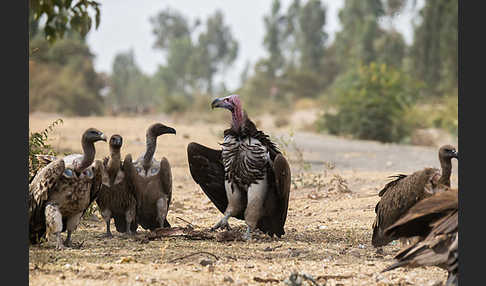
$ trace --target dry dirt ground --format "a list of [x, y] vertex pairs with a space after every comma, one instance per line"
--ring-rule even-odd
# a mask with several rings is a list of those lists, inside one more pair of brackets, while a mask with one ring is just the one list
[[[136, 237], [126, 237], [115, 231], [112, 239], [101, 238], [106, 228], [98, 213], [82, 221], [72, 238], [77, 247], [56, 252], [52, 242], [29, 246], [29, 285], [284, 285], [292, 273], [309, 274], [320, 285], [434, 285], [445, 280], [447, 272], [435, 267], [399, 269], [380, 274], [382, 269], [393, 262], [393, 256], [400, 248], [400, 243], [395, 242], [383, 248], [383, 253], [377, 253], [370, 243], [375, 204], [378, 200], [377, 193], [388, 180], [388, 176], [398, 173], [409, 173], [427, 166], [438, 167], [437, 148], [410, 146], [351, 140], [299, 131], [298, 126], [277, 129], [263, 119], [260, 124], [265, 132], [271, 135], [289, 158], [292, 169], [292, 184], [285, 234], [281, 239], [257, 235], [253, 241], [218, 241], [214, 238], [198, 239], [188, 236], [179, 236], [154, 238], [139, 226]], [[176, 118], [161, 116], [146, 117], [63, 117], [64, 123], [52, 132], [50, 144], [60, 152], [80, 152], [81, 133], [89, 127], [97, 127], [109, 136], [116, 133], [123, 136], [122, 156], [130, 152], [136, 159], [144, 150], [145, 130], [152, 123], [159, 121], [175, 128], [178, 135], [166, 135], [158, 139], [156, 158], [167, 157], [172, 167], [173, 181], [173, 200], [167, 217], [173, 227], [186, 227], [190, 224], [197, 231], [206, 231], [222, 217], [191, 177], [186, 158], [186, 145], [194, 141], [217, 149], [226, 124], [210, 124], [196, 121], [189, 123]], [[45, 114], [31, 114], [29, 131], [37, 131], [43, 129], [59, 116]], [[105, 142], [96, 142], [96, 158], [101, 159], [109, 153]], [[245, 222], [232, 218], [230, 223], [234, 230], [245, 232]], [[457, 162], [453, 162], [452, 186], [457, 186]], [[300, 285], [316, 285], [307, 280]]]

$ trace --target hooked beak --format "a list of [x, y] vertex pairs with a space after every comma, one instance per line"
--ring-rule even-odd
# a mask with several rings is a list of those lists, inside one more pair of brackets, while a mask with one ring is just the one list
[[176, 130], [175, 129], [170, 127], [165, 127], [167, 128], [165, 132], [167, 134], [176, 134]]
[[233, 106], [229, 102], [224, 100], [224, 97], [223, 99], [219, 98], [215, 98], [211, 104], [211, 107], [212, 109], [217, 108], [224, 108], [230, 110], [232, 110]]
[[101, 133], [100, 138], [101, 140], [107, 142], [107, 138], [105, 134], [103, 133]]
[[452, 159], [453, 158], [459, 159], [458, 158], [458, 151], [454, 150], [453, 153]]

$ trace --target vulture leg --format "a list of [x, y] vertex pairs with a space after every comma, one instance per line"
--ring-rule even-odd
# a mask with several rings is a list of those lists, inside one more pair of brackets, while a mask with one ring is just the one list
[[134, 233], [131, 229], [133, 221], [134, 221], [135, 213], [135, 208], [132, 209], [134, 210], [130, 209], [128, 210], [125, 215], [127, 224], [126, 225], [126, 233], [129, 235], [133, 235]]
[[112, 213], [111, 212], [109, 209], [104, 209], [101, 214], [106, 224], [106, 232], [104, 236], [103, 234], [103, 237], [107, 237], [109, 238], [113, 237], [113, 236], [110, 230], [110, 222]]
[[45, 209], [46, 224], [47, 234], [46, 236], [48, 240], [50, 236], [50, 234], [54, 234], [56, 237], [56, 249], [61, 251], [64, 247], [62, 243], [61, 233], [62, 229], [62, 215], [57, 205], [49, 204], [48, 204]]
[[267, 181], [266, 176], [260, 181], [256, 184], [252, 184], [248, 189], [248, 199], [247, 206], [245, 212], [245, 221], [248, 226], [247, 231], [244, 237], [245, 240], [251, 240], [251, 233], [256, 229], [258, 222], [261, 217], [263, 213], [263, 204], [265, 200], [266, 196], [267, 188]]
[[158, 200], [157, 201], [158, 220], [159, 224], [161, 228], [164, 228], [167, 214], [168, 212], [168, 201], [166, 197], [163, 197]]
[[64, 240], [64, 245], [68, 247], [72, 247], [71, 236], [72, 232], [76, 229], [80, 221], [83, 212], [81, 212], [77, 214], [72, 216], [67, 219], [67, 226], [66, 224], [67, 232], [67, 237], [65, 241]]
[[224, 229], [230, 230], [230, 227], [228, 223], [228, 218], [236, 216], [242, 212], [244, 208], [244, 199], [241, 190], [234, 184], [232, 184], [225, 180], [225, 185], [226, 193], [228, 201], [228, 204], [224, 213], [224, 217], [215, 225], [210, 229], [213, 231], [219, 228]]

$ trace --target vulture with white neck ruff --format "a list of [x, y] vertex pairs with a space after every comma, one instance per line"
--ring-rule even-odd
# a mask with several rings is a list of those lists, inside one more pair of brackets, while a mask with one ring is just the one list
[[246, 221], [247, 231], [243, 238], [251, 240], [252, 231], [259, 229], [270, 236], [275, 235], [279, 237], [285, 234], [284, 227], [287, 215], [291, 176], [290, 169], [287, 161], [275, 145], [264, 132], [259, 131], [243, 109], [238, 95], [231, 95], [226, 97], [216, 99], [212, 102], [211, 107], [228, 109], [232, 114], [232, 123], [230, 128], [224, 131], [224, 140], [221, 144], [223, 150], [215, 150], [193, 142], [189, 144], [187, 148], [190, 171], [193, 178], [201, 187], [204, 192], [224, 216], [212, 229], [224, 228], [229, 229], [228, 218], [233, 217]]
[[[102, 140], [106, 142], [106, 136], [100, 131], [94, 128], [89, 128], [83, 134], [81, 142], [84, 154], [73, 154], [59, 158], [52, 156], [38, 156], [43, 160], [49, 163], [38, 172], [30, 184], [28, 201], [29, 207], [29, 237], [32, 244], [38, 243], [45, 234], [49, 240], [49, 234], [54, 234], [57, 240], [56, 249], [60, 250], [67, 246], [71, 246], [71, 234], [77, 227], [83, 214], [89, 206], [96, 198], [100, 188], [103, 167], [101, 160], [96, 160], [94, 164], [95, 152], [94, 142]], [[67, 237], [63, 244], [61, 238], [61, 233], [67, 229]]]
[[128, 179], [132, 185], [137, 205], [136, 212], [136, 222], [145, 229], [153, 230], [157, 228], [170, 227], [170, 225], [166, 218], [170, 205], [172, 194], [172, 177], [170, 164], [164, 156], [159, 162], [153, 158], [155, 152], [157, 141], [157, 137], [164, 134], [176, 134], [176, 130], [160, 123], [155, 123], [148, 127], [146, 134], [146, 151], [133, 163], [131, 154], [126, 155], [123, 164], [123, 169]]

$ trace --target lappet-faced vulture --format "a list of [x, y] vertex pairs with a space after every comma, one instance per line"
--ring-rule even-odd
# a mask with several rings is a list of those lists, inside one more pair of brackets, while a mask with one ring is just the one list
[[[102, 140], [106, 142], [106, 137], [102, 132], [94, 128], [89, 128], [83, 133], [81, 142], [84, 154], [73, 154], [63, 157], [46, 156], [42, 159], [50, 162], [38, 172], [29, 186], [29, 235], [31, 243], [38, 243], [45, 234], [49, 240], [50, 234], [54, 234], [57, 240], [56, 249], [61, 249], [65, 246], [71, 246], [71, 234], [77, 227], [83, 214], [89, 206], [96, 199], [101, 183], [103, 163], [98, 159], [93, 163], [95, 156], [94, 142]], [[63, 244], [61, 238], [61, 233], [67, 229], [67, 237]]]
[[123, 167], [125, 173], [133, 187], [135, 198], [137, 203], [136, 214], [137, 223], [145, 229], [153, 230], [157, 228], [166, 227], [171, 227], [166, 218], [172, 198], [172, 177], [170, 164], [164, 156], [159, 162], [153, 158], [156, 149], [157, 137], [163, 134], [176, 134], [176, 130], [160, 123], [155, 123], [148, 128], [146, 134], [146, 151], [133, 163], [131, 154], [127, 155], [124, 160]]
[[430, 193], [425, 191], [426, 185], [433, 177], [436, 183], [450, 187], [450, 179], [452, 166], [451, 161], [452, 158], [458, 158], [458, 153], [454, 147], [450, 145], [444, 145], [438, 151], [441, 170], [434, 168], [427, 168], [417, 171], [410, 175], [401, 175], [394, 176], [396, 179], [386, 184], [384, 188], [379, 192], [380, 200], [375, 207], [376, 218], [373, 224], [372, 245], [376, 247], [380, 247], [385, 245], [394, 240], [394, 238], [386, 235], [383, 231], [394, 223], [410, 209], [414, 205], [419, 201], [431, 195]]
[[285, 234], [284, 227], [286, 221], [290, 188], [291, 176], [290, 169], [286, 159], [266, 134], [256, 128], [255, 124], [248, 118], [247, 114], [243, 109], [238, 95], [231, 95], [226, 97], [216, 99], [212, 102], [211, 107], [228, 109], [232, 115], [231, 128], [224, 130], [224, 138], [221, 150], [215, 150], [193, 142], [189, 144], [187, 148], [190, 171], [195, 182], [199, 184], [203, 191], [224, 216], [212, 229], [224, 228], [229, 229], [228, 218], [233, 217], [246, 221], [247, 231], [243, 237], [247, 240], [251, 240], [252, 232], [258, 229], [271, 236], [275, 235], [279, 237]]
[[104, 158], [103, 162], [104, 170], [102, 176], [102, 184], [96, 201], [99, 207], [102, 216], [106, 224], [106, 237], [113, 237], [110, 228], [110, 221], [113, 217], [118, 233], [134, 234], [138, 226], [136, 219], [136, 200], [133, 192], [133, 188], [124, 172], [122, 168], [123, 163], [120, 151], [123, 143], [123, 139], [120, 135], [116, 134], [111, 136], [109, 143], [110, 155]]

